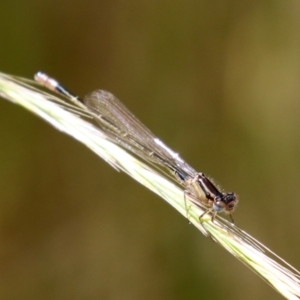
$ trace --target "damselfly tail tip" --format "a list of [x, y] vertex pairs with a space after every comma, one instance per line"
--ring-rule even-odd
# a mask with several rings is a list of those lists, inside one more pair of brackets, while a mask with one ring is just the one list
[[35, 81], [49, 89], [49, 90], [56, 91], [58, 86], [59, 86], [59, 83], [55, 80], [47, 75], [46, 73], [39, 71], [34, 76]]

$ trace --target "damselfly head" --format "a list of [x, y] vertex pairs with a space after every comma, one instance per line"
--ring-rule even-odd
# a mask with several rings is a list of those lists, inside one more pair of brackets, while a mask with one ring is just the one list
[[224, 211], [229, 214], [231, 214], [234, 210], [238, 202], [238, 199], [235, 193], [230, 192], [228, 193], [222, 193], [222, 194], [215, 197], [213, 204], [213, 210], [217, 212], [221, 212]]

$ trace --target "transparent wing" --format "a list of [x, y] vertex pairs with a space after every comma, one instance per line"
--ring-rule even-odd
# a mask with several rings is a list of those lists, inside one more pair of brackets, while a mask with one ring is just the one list
[[95, 115], [95, 119], [105, 131], [110, 133], [119, 144], [129, 150], [141, 157], [142, 159], [150, 161], [165, 167], [174, 172], [184, 181], [194, 178], [197, 173], [194, 169], [181, 159], [179, 155], [166, 146], [162, 141], [155, 137], [153, 133], [144, 125], [111, 93], [101, 90], [97, 90], [84, 97], [84, 102], [90, 111]]

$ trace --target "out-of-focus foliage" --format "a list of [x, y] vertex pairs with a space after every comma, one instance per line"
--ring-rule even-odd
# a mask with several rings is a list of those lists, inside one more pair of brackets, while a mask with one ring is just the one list
[[[16, 1], [1, 1], [0, 42], [1, 71], [27, 77], [41, 69], [56, 77], [76, 93], [83, 95], [96, 88], [103, 88], [115, 93], [154, 132], [198, 170], [207, 173], [226, 189], [236, 191], [240, 197], [240, 204], [234, 216], [236, 222], [294, 265], [299, 268], [298, 215], [299, 205], [298, 190], [300, 159], [299, 149], [300, 107], [300, 5], [295, 1], [152, 1]], [[282, 299], [272, 289], [210, 241], [205, 239], [181, 217], [156, 196], [140, 186], [123, 174], [119, 174], [83, 147], [18, 107], [0, 100], [1, 145], [0, 150], [0, 205], [0, 257], [1, 261], [0, 284], [1, 299], [190, 299], [198, 298], [229, 299]]]

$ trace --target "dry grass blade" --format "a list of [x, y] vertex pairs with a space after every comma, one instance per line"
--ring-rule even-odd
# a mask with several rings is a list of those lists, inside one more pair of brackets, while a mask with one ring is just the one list
[[[68, 134], [84, 144], [116, 169], [123, 171], [160, 196], [184, 216], [187, 216], [182, 190], [168, 178], [143, 162], [137, 159], [116, 144], [98, 128], [84, 118], [91, 117], [88, 111], [84, 111], [73, 105], [68, 104], [62, 99], [43, 92], [39, 88], [35, 88], [32, 81], [27, 80], [0, 73], [0, 97], [24, 107], [45, 120], [59, 130]], [[203, 212], [202, 208], [190, 201], [188, 212], [189, 221], [194, 225], [204, 234], [209, 236], [257, 274], [287, 299], [300, 299], [300, 273], [271, 251], [246, 233], [218, 216], [212, 223], [209, 215], [205, 216], [203, 222], [199, 223], [199, 217]]]

